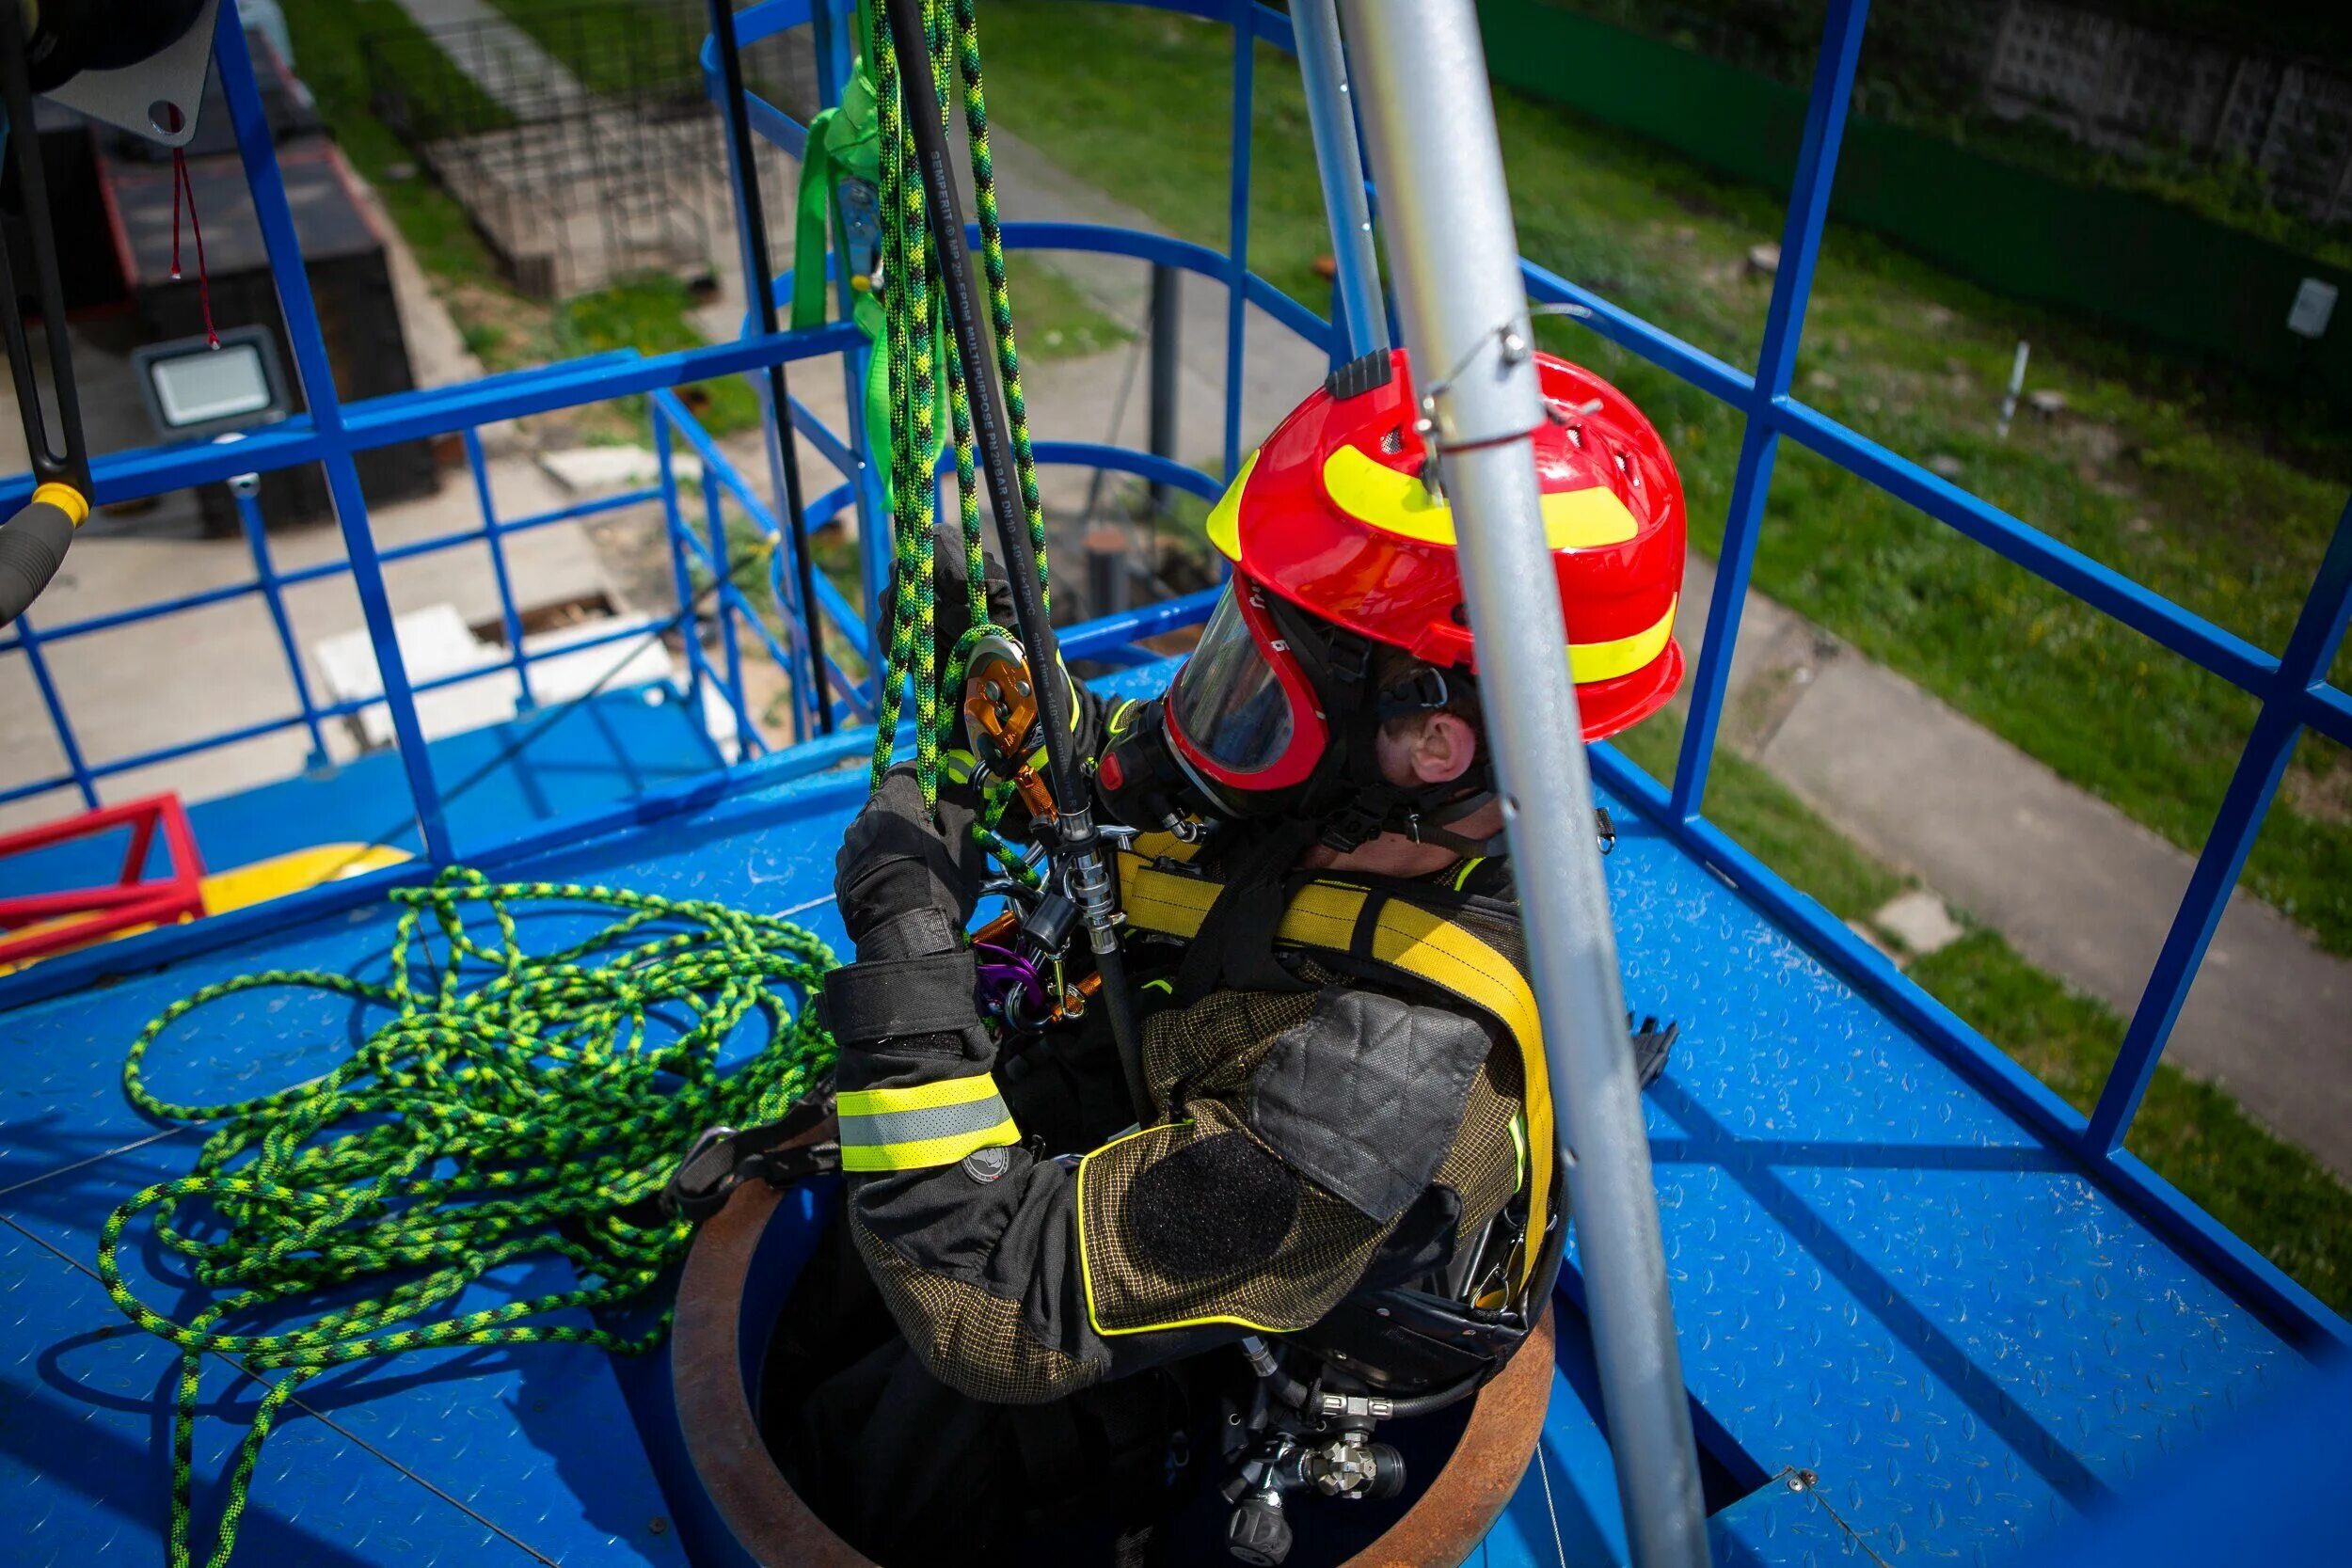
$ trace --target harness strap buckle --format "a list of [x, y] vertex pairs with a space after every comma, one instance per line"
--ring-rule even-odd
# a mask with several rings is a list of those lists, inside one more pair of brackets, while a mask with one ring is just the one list
[[697, 1137], [658, 1197], [663, 1214], [698, 1225], [723, 1209], [734, 1191], [747, 1180], [762, 1180], [776, 1187], [840, 1168], [840, 1155], [833, 1096], [829, 1091], [810, 1094], [775, 1122], [740, 1130], [723, 1124], [705, 1129]]

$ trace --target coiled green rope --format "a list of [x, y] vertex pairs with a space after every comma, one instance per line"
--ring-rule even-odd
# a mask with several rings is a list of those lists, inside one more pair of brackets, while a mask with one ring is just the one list
[[[174, 1122], [215, 1125], [190, 1175], [149, 1187], [113, 1212], [103, 1227], [96, 1264], [111, 1298], [135, 1323], [182, 1349], [174, 1429], [170, 1568], [190, 1564], [194, 1429], [204, 1354], [216, 1352], [258, 1373], [277, 1370], [232, 1466], [210, 1568], [229, 1561], [260, 1450], [282, 1407], [308, 1378], [354, 1361], [425, 1349], [569, 1341], [633, 1354], [660, 1343], [669, 1314], [633, 1334], [559, 1318], [633, 1302], [686, 1250], [691, 1227], [631, 1207], [657, 1195], [702, 1129], [773, 1122], [831, 1066], [834, 1047], [805, 1001], [835, 960], [823, 941], [789, 922], [713, 904], [564, 883], [498, 883], [453, 867], [429, 887], [400, 890], [389, 980], [375, 985], [326, 971], [267, 971], [206, 987], [165, 1010], [135, 1040], [124, 1068], [125, 1092], [146, 1113]], [[210, 1004], [239, 992], [306, 987], [387, 1012], [352, 1055], [317, 1080], [214, 1106], [167, 1102], [146, 1085], [146, 1054], [163, 1032]], [[119, 1254], [127, 1227], [146, 1212], [163, 1246], [189, 1258], [198, 1282], [225, 1293], [183, 1324], [139, 1301], [123, 1279]], [[506, 1263], [550, 1255], [567, 1259], [583, 1282], [575, 1289], [434, 1320], [469, 1286]], [[527, 952], [517, 919], [548, 915], [607, 917], [592, 934], [548, 953]], [[237, 1332], [232, 1324], [270, 1322], [327, 1289], [373, 1285], [369, 1298], [315, 1311], [296, 1327]], [[768, 1037], [749, 1061], [722, 1071], [721, 1046], [761, 1013]]]
[[[134, 1323], [182, 1349], [174, 1427], [169, 1568], [190, 1568], [195, 1419], [205, 1354], [230, 1356], [253, 1373], [277, 1372], [239, 1446], [209, 1568], [229, 1562], [261, 1450], [279, 1413], [306, 1380], [342, 1364], [426, 1349], [570, 1341], [634, 1354], [660, 1343], [668, 1314], [636, 1334], [557, 1318], [635, 1301], [685, 1252], [691, 1227], [626, 1212], [659, 1193], [694, 1136], [710, 1126], [774, 1122], [832, 1063], [834, 1044], [803, 1003], [835, 959], [819, 939], [782, 920], [714, 905], [571, 884], [494, 883], [453, 867], [428, 888], [400, 890], [389, 979], [380, 986], [325, 971], [267, 971], [202, 989], [159, 1014], [131, 1046], [123, 1080], [132, 1101], [160, 1119], [215, 1126], [189, 1176], [151, 1186], [116, 1210], [102, 1229], [97, 1266], [112, 1300]], [[888, 773], [905, 686], [915, 689], [918, 777], [927, 804], [936, 802], [940, 745], [952, 732], [964, 663], [989, 623], [969, 385], [939, 313], [939, 274], [889, 30], [866, 22], [878, 78], [887, 358], [891, 379], [896, 612], [888, 634], [872, 778]], [[166, 1102], [144, 1083], [146, 1053], [165, 1030], [209, 1004], [247, 990], [308, 987], [389, 1012], [352, 1056], [320, 1078], [252, 1099], [208, 1106]], [[991, 158], [974, 0], [925, 0], [928, 61], [944, 105], [951, 67], [961, 76], [991, 319], [1025, 521], [1041, 589], [1047, 587], [1046, 534], [1026, 418]], [[972, 626], [939, 668], [934, 578], [936, 379], [946, 379]], [[142, 1303], [122, 1278], [119, 1249], [133, 1221], [149, 1212], [161, 1244], [190, 1259], [197, 1281], [225, 1293], [183, 1324]], [[492, 1269], [547, 1254], [567, 1259], [583, 1282], [576, 1289], [432, 1320]], [[528, 954], [515, 914], [523, 903], [612, 911], [600, 930], [555, 952]], [[295, 1328], [235, 1332], [326, 1292], [366, 1283], [376, 1295], [315, 1312]], [[1011, 791], [992, 787], [975, 834], [1015, 877], [1035, 876], [995, 829]], [[769, 1016], [768, 1042], [738, 1069], [719, 1070], [722, 1042], [756, 1011]]]

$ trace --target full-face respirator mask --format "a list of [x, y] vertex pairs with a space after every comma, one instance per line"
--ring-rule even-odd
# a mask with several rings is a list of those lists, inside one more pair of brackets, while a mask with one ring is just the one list
[[1130, 827], [1197, 839], [1207, 827], [1283, 818], [1311, 821], [1321, 843], [1343, 852], [1388, 830], [1475, 853], [1491, 847], [1449, 834], [1444, 825], [1477, 810], [1492, 798], [1483, 755], [1457, 780], [1418, 788], [1392, 785], [1381, 773], [1376, 741], [1384, 722], [1445, 707], [1470, 686], [1468, 675], [1420, 665], [1391, 686], [1376, 686], [1380, 648], [1370, 640], [1316, 621], [1243, 574], [1234, 574], [1206, 625], [1200, 640], [1164, 697], [1115, 709], [1096, 774], [1096, 792], [1106, 815]]

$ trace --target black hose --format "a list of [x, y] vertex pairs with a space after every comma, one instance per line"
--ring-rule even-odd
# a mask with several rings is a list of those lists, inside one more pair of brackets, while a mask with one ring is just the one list
[[1407, 1418], [1428, 1415], [1455, 1403], [1474, 1393], [1486, 1380], [1484, 1372], [1467, 1378], [1454, 1385], [1408, 1398], [1392, 1400], [1389, 1419]]
[[[722, 71], [725, 114], [741, 198], [739, 215], [745, 249], [746, 289], [763, 337], [773, 338], [779, 329], [772, 292], [765, 214], [749, 119], [733, 0], [711, 0], [711, 17]], [[805, 621], [810, 684], [820, 734], [833, 735], [835, 724], [805, 512], [803, 483], [787, 373], [781, 361], [771, 361], [763, 371], [769, 393], [771, 451], [782, 478], [787, 528], [791, 539], [798, 594]]]
[[0, 627], [12, 623], [49, 584], [71, 545], [75, 526], [74, 517], [61, 506], [38, 499], [0, 526]]

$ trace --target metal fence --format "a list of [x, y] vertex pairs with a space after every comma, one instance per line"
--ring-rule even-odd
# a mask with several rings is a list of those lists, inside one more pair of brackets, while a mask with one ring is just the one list
[[[649, 270], [707, 279], [730, 245], [731, 204], [722, 124], [706, 95], [696, 55], [706, 23], [699, 0], [649, 0], [626, 13], [609, 8], [532, 14], [528, 29], [501, 18], [386, 34], [370, 40], [364, 55], [370, 104], [424, 168], [464, 209], [512, 285], [533, 297], [564, 299]], [[814, 65], [803, 41], [781, 40], [748, 64], [753, 80], [780, 101], [802, 106], [815, 102]], [[769, 212], [791, 212], [783, 169], [765, 169]]]
[[[1593, 752], [1600, 782], [2047, 1139], [2298, 1343], [2352, 1342], [2352, 1327], [2159, 1178], [2122, 1146], [2133, 1117], [2298, 737], [2306, 728], [2352, 746], [2352, 696], [2326, 677], [2352, 616], [2352, 506], [2344, 514], [2292, 635], [2278, 652], [2253, 645], [1806, 405], [1790, 391], [1864, 27], [1867, 0], [1834, 0], [1829, 8], [1760, 355], [1753, 372], [1723, 362], [1541, 267], [1523, 267], [1533, 300], [1582, 307], [1584, 326], [1741, 411], [1746, 426], [1681, 753], [1671, 783], [1653, 779], [1605, 744]], [[1706, 796], [1745, 596], [1780, 443], [1790, 439], [2251, 695], [2261, 709], [2097, 1108], [2083, 1117], [1704, 816]], [[578, 818], [481, 844], [453, 843], [397, 643], [352, 456], [373, 446], [793, 361], [831, 360], [860, 386], [866, 346], [854, 327], [839, 325], [647, 357], [623, 352], [449, 388], [342, 404], [337, 397], [232, 0], [221, 8], [219, 68], [311, 412], [256, 432], [233, 449], [184, 447], [118, 453], [95, 465], [101, 504], [306, 462], [326, 466], [426, 852], [421, 860], [89, 954], [66, 956], [0, 983], [0, 1006], [79, 988], [131, 960], [147, 964], [310, 921], [430, 876], [459, 855], [486, 867], [856, 756], [871, 737], [854, 728]], [[1341, 357], [1347, 324], [1327, 322], [1248, 271], [1249, 134], [1257, 41], [1294, 48], [1289, 17], [1251, 0], [1189, 0], [1166, 6], [1233, 26], [1230, 250], [1086, 224], [1007, 224], [1008, 247], [1118, 254], [1220, 279], [1229, 289], [1225, 472], [1238, 468], [1248, 305]], [[794, 667], [800, 631], [778, 632], [730, 573], [719, 502], [731, 496], [763, 531], [784, 536], [755, 489], [728, 467], [672, 399], [655, 397], [656, 440], [669, 444], [662, 486], [673, 543], [710, 579], [718, 656], [700, 652], [698, 588], [687, 595], [691, 680], [722, 685], [739, 716], [747, 645]], [[1220, 481], [1163, 457], [1089, 443], [1041, 441], [1040, 462], [1105, 467], [1210, 498]], [[1083, 627], [1063, 639], [1069, 657], [1131, 657], [1136, 640], [1206, 614], [1202, 594]], [[810, 502], [811, 526], [874, 500], [857, 431], [839, 436], [795, 407], [795, 428], [852, 480]], [[817, 606], [792, 604], [779, 586], [774, 609], [852, 653], [870, 651], [862, 617], [820, 587]], [[847, 68], [840, 0], [816, 6], [818, 70], [830, 100]], [[740, 16], [747, 42], [810, 24], [812, 0], [768, 0]], [[801, 124], [764, 98], [751, 106], [754, 127], [789, 152], [800, 149]], [[702, 519], [689, 523], [675, 479], [681, 443], [699, 466]], [[20, 624], [12, 648], [40, 665], [44, 635]], [[869, 580], [885, 547], [881, 529], [867, 527]], [[0, 483], [0, 507], [23, 501], [29, 480]], [[265, 565], [243, 593], [267, 596]], [[61, 738], [71, 725], [49, 689]], [[871, 689], [838, 710], [853, 719]], [[1341, 298], [1367, 280], [1342, 278]]]

